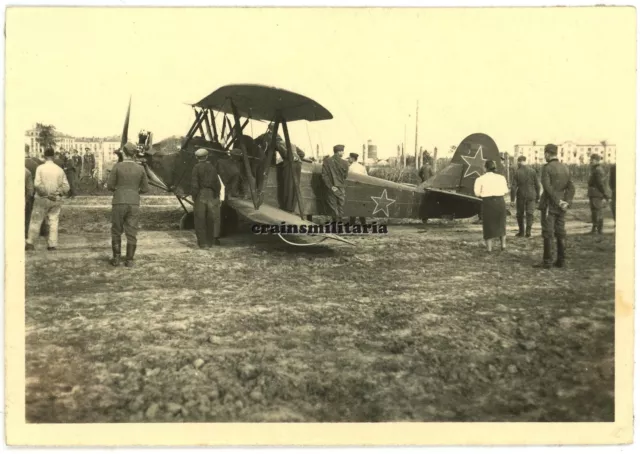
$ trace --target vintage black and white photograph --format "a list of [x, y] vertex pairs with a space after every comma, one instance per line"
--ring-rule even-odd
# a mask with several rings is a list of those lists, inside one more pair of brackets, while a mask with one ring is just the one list
[[[613, 423], [631, 437], [629, 351], [633, 311], [633, 276], [619, 273], [633, 269], [636, 25], [634, 8], [169, 8], [11, 7], [6, 10], [6, 155], [13, 154], [15, 192], [12, 245], [19, 288], [22, 352], [13, 372], [23, 380], [19, 419], [27, 426], [103, 423], [196, 423], [431, 423], [436, 422]], [[18, 148], [24, 151], [24, 181], [20, 177]], [[626, 370], [616, 369], [618, 354], [625, 355]]]

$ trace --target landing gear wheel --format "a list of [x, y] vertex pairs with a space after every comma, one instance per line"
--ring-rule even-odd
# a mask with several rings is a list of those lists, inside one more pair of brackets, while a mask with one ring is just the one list
[[180, 230], [194, 230], [195, 226], [194, 221], [194, 213], [192, 212], [188, 212], [190, 213], [185, 213], [182, 217], [180, 221]]

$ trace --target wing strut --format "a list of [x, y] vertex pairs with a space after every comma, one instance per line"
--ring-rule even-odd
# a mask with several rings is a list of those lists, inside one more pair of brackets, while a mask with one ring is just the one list
[[[244, 165], [249, 185], [251, 195], [254, 207], [257, 210], [259, 206], [256, 188], [255, 184], [255, 180], [252, 174], [248, 156], [247, 148], [242, 136], [242, 132], [243, 126], [240, 125], [240, 117], [235, 104], [231, 100], [231, 105], [235, 119], [236, 133], [236, 138], [239, 141], [242, 152]], [[230, 142], [230, 144], [234, 142]]]
[[301, 192], [300, 190], [298, 177], [294, 169], [294, 158], [292, 146], [289, 135], [287, 123], [285, 119], [281, 116], [281, 120], [283, 128], [288, 155], [289, 164], [291, 167], [291, 175], [295, 189], [299, 212], [301, 219], [305, 220], [303, 209]]
[[275, 151], [277, 136], [280, 125], [280, 121], [279, 117], [275, 120], [274, 128], [272, 134], [271, 140], [269, 143], [269, 148], [268, 148], [264, 163], [264, 175], [259, 188], [258, 189], [258, 193], [261, 194], [262, 193], [270, 171], [271, 165]]

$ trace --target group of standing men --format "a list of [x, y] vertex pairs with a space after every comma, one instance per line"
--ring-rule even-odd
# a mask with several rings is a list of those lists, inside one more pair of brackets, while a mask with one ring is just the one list
[[[326, 187], [326, 201], [331, 211], [332, 218], [334, 222], [340, 222], [344, 214], [344, 206], [346, 198], [346, 181], [349, 173], [367, 175], [366, 167], [357, 161], [359, 156], [357, 153], [350, 153], [347, 161], [343, 159], [345, 145], [335, 145], [333, 148], [334, 156], [324, 159], [322, 169], [322, 179]], [[359, 220], [362, 225], [366, 224], [366, 219], [360, 216]], [[350, 223], [355, 225], [355, 217], [350, 217]]]
[[[26, 251], [35, 250], [34, 242], [40, 234], [42, 224], [46, 218], [48, 225], [48, 232], [47, 236], [48, 250], [57, 250], [59, 216], [62, 204], [62, 196], [70, 194], [71, 188], [68, 177], [68, 168], [77, 169], [77, 167], [69, 167], [65, 170], [60, 155], [57, 156], [52, 148], [47, 148], [44, 153], [45, 162], [37, 167], [33, 179], [30, 171], [25, 168], [25, 195], [26, 199], [25, 212], [28, 225], [26, 229]], [[114, 166], [107, 184], [109, 189], [114, 192], [112, 203], [112, 225], [111, 229], [113, 258], [110, 263], [115, 266], [120, 265], [121, 251], [121, 237], [124, 232], [127, 241], [125, 266], [133, 266], [133, 260], [136, 249], [139, 214], [140, 194], [148, 192], [149, 188], [146, 171], [132, 159], [137, 148], [132, 143], [124, 146], [123, 160]], [[67, 160], [78, 162], [75, 156]]]
[[[573, 200], [575, 189], [568, 167], [559, 161], [557, 155], [557, 145], [547, 144], [544, 150], [546, 163], [541, 170], [541, 184], [534, 169], [526, 165], [526, 159], [523, 155], [518, 158], [518, 168], [513, 177], [511, 192], [511, 201], [516, 200], [516, 214], [519, 230], [516, 236], [530, 237], [536, 203], [541, 213], [542, 234], [544, 243], [542, 267], [548, 268], [552, 266], [565, 267], [565, 215]], [[600, 164], [600, 155], [594, 153], [590, 158], [591, 171], [588, 183], [588, 194], [592, 218], [592, 234], [601, 234], [603, 230], [603, 200], [612, 200], [612, 210], [615, 220], [615, 165], [611, 167], [610, 176], [611, 197], [604, 183], [604, 172]], [[552, 257], [553, 239], [554, 235], [556, 239], [557, 258], [554, 263]], [[543, 190], [542, 197], [540, 193], [541, 185]]]
[[79, 154], [78, 150], [74, 150], [72, 154], [63, 150], [55, 153], [54, 162], [63, 169], [70, 185], [69, 196], [74, 198], [77, 193], [77, 183], [83, 177], [93, 177], [95, 172], [96, 162], [94, 155], [91, 153], [89, 148], [85, 148], [85, 152], [84, 156]]
[[[359, 155], [351, 152], [347, 160], [343, 159], [345, 146], [340, 144], [333, 147], [333, 156], [324, 159], [322, 167], [322, 179], [326, 188], [326, 202], [330, 209], [333, 221], [337, 222], [344, 217], [344, 206], [346, 199], [346, 181], [349, 173], [367, 175], [366, 167], [358, 162]], [[281, 167], [282, 171], [283, 197], [283, 210], [291, 212], [295, 210], [296, 198], [294, 183], [294, 176], [300, 181], [302, 160], [311, 161], [304, 158], [304, 152], [292, 144], [293, 152], [293, 162], [289, 159], [285, 142], [280, 136], [276, 134], [274, 147], [276, 152], [275, 161], [276, 165]], [[266, 132], [254, 140], [262, 151], [261, 159], [265, 156], [263, 151], [268, 149], [273, 136], [274, 124], [271, 123]], [[365, 224], [366, 219], [360, 216], [359, 220], [361, 224]], [[355, 225], [355, 217], [350, 217], [350, 223]]]

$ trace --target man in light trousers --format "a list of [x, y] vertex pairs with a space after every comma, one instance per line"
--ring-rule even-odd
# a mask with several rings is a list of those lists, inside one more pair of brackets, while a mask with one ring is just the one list
[[48, 220], [49, 227], [48, 242], [48, 250], [52, 251], [57, 248], [59, 217], [62, 203], [61, 197], [69, 192], [70, 188], [67, 178], [63, 169], [54, 163], [54, 153], [53, 149], [49, 148], [44, 152], [45, 163], [37, 167], [34, 180], [35, 197], [30, 221], [28, 237], [26, 241], [26, 250], [35, 250], [34, 242], [39, 236], [41, 225], [45, 218]]

